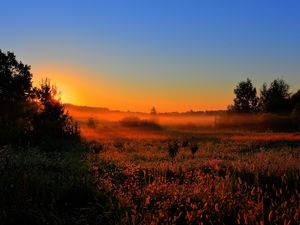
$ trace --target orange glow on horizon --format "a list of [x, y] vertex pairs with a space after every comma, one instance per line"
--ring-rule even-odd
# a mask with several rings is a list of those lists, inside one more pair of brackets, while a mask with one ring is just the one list
[[[92, 72], [88, 71], [72, 66], [55, 64], [56, 65], [44, 65], [36, 67], [32, 67], [34, 85], [38, 86], [42, 79], [49, 78], [52, 84], [55, 84], [61, 93], [61, 99], [63, 103], [70, 103], [75, 105], [101, 107], [105, 107], [114, 110], [144, 112], [149, 112], [153, 105], [160, 112], [185, 112], [191, 110], [197, 111], [200, 110], [215, 110], [226, 109], [227, 105], [231, 103], [232, 99], [231, 93], [227, 96], [218, 93], [210, 94], [208, 89], [201, 92], [193, 91], [189, 92], [188, 88], [183, 88], [179, 85], [170, 90], [161, 87], [153, 90], [146, 86], [146, 88], [140, 87], [140, 84], [127, 84], [127, 87], [120, 81], [110, 81], [105, 78], [101, 74], [97, 74], [99, 78], [91, 76]], [[177, 87], [181, 91], [176, 91]]]
[[[51, 85], [56, 85], [59, 92], [60, 92], [61, 96], [61, 100], [63, 103], [82, 104], [82, 99], [80, 95], [76, 89], [79, 87], [80, 81], [76, 76], [72, 76], [72, 74], [74, 74], [72, 70], [68, 70], [63, 67], [50, 65], [52, 66], [45, 66], [32, 68], [33, 76], [33, 83], [35, 86], [39, 86], [40, 82], [44, 79], [46, 78], [50, 79]], [[60, 69], [63, 68], [65, 69]]]

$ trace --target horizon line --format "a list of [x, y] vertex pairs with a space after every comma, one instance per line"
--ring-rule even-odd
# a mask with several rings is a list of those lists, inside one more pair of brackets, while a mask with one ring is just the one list
[[[139, 111], [129, 110], [113, 109], [103, 106], [99, 106], [83, 105], [79, 105], [67, 102], [63, 102], [63, 105], [67, 106], [66, 105], [78, 107], [84, 107], [89, 108], [100, 109], [109, 111], [114, 112], [122, 112], [127, 113], [125, 112], [135, 113], [139, 113], [150, 114], [151, 109], [151, 107], [149, 111]], [[201, 113], [212, 112], [218, 112], [227, 111], [226, 109], [222, 109], [208, 110], [209, 109], [203, 110], [199, 110], [189, 109], [191, 110], [183, 111], [158, 111], [157, 114], [166, 114], [179, 113], [177, 114], [186, 113], [198, 113], [203, 112]]]

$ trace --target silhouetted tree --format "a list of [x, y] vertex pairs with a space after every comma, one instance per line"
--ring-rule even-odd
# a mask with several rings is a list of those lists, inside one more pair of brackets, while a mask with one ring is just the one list
[[50, 145], [60, 139], [79, 139], [79, 130], [77, 125], [64, 109], [63, 105], [58, 97], [57, 87], [51, 86], [49, 80], [44, 80], [39, 88], [33, 88], [32, 83], [32, 76], [29, 66], [17, 61], [15, 56], [12, 52], [3, 53], [0, 49], [0, 145], [9, 144], [23, 144], [21, 145], [39, 144], [43, 142]]
[[300, 103], [297, 103], [294, 107], [291, 114], [291, 117], [293, 121], [297, 127], [297, 129], [300, 129]]
[[156, 115], [157, 113], [157, 111], [155, 107], [152, 107], [150, 113], [152, 115]]
[[291, 100], [290, 99], [292, 109], [291, 116], [298, 129], [300, 129], [300, 90], [299, 90], [294, 94], [292, 95]]
[[32, 75], [30, 72], [30, 66], [25, 65], [21, 62], [17, 61], [14, 53], [9, 52], [3, 53], [0, 49], [0, 144], [4, 144], [19, 141], [21, 137], [28, 133], [31, 128], [31, 121], [29, 117], [33, 112], [35, 107], [34, 107], [32, 82]]
[[290, 101], [290, 105], [292, 109], [298, 104], [300, 104], [300, 90], [299, 90], [291, 96]]
[[241, 113], [248, 113], [257, 112], [258, 110], [258, 99], [256, 89], [252, 84], [251, 80], [248, 77], [247, 80], [239, 83], [234, 90], [234, 92], [236, 96], [234, 100], [234, 104], [228, 108], [230, 112], [231, 111]]
[[271, 83], [269, 89], [265, 83], [263, 85], [260, 94], [260, 105], [261, 111], [265, 112], [276, 113], [288, 112], [290, 110], [289, 103], [290, 94], [289, 89], [290, 88], [288, 84], [282, 79], [276, 79]]
[[35, 124], [34, 129], [35, 139], [37, 136], [39, 140], [44, 140], [48, 142], [50, 139], [54, 139], [79, 138], [79, 130], [77, 125], [69, 115], [65, 112], [64, 105], [60, 102], [59, 94], [55, 85], [51, 85], [49, 80], [47, 79], [42, 81], [40, 88], [37, 89], [37, 97], [39, 101], [40, 105], [39, 111], [37, 116], [35, 120]]
[[265, 110], [265, 104], [267, 101], [268, 91], [267, 84], [264, 82], [261, 89], [260, 90], [259, 105], [259, 111], [264, 112]]

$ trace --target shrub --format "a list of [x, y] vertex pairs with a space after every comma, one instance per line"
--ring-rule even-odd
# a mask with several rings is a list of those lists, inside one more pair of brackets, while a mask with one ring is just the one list
[[113, 145], [114, 147], [120, 150], [124, 150], [125, 146], [125, 141], [122, 139], [121, 139], [118, 138], [114, 140]]
[[196, 152], [198, 151], [199, 147], [197, 143], [192, 143], [190, 144], [190, 148], [192, 155], [193, 159], [194, 157]]
[[153, 120], [140, 119], [139, 117], [131, 116], [130, 117], [126, 117], [121, 120], [120, 123], [122, 126], [129, 127], [135, 127], [144, 129], [148, 129], [159, 130], [163, 128], [158, 124], [158, 123]]
[[181, 144], [181, 147], [184, 148], [188, 147], [189, 143], [189, 141], [187, 140], [183, 140]]
[[100, 143], [96, 141], [90, 141], [89, 143], [88, 141], [88, 146], [89, 146], [93, 153], [97, 154], [101, 152], [104, 148], [103, 144]]
[[173, 164], [175, 158], [179, 151], [179, 145], [177, 141], [171, 141], [173, 142], [169, 142], [168, 145], [168, 153], [171, 158]]
[[300, 103], [297, 103], [294, 108], [291, 114], [291, 117], [293, 121], [297, 127], [298, 130], [300, 130]]
[[94, 118], [90, 117], [89, 119], [88, 117], [87, 123], [87, 127], [92, 128], [90, 129], [95, 129], [97, 126], [97, 122]]

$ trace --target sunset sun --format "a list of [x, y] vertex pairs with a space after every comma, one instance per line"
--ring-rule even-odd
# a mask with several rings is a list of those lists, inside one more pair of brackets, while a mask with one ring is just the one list
[[175, 225], [300, 225], [300, 0], [251, 1], [231, 0], [137, 0], [133, 1], [115, 0], [80, 1], [72, 0], [2, 0], [1, 4], [0, 27], [0, 225]]

